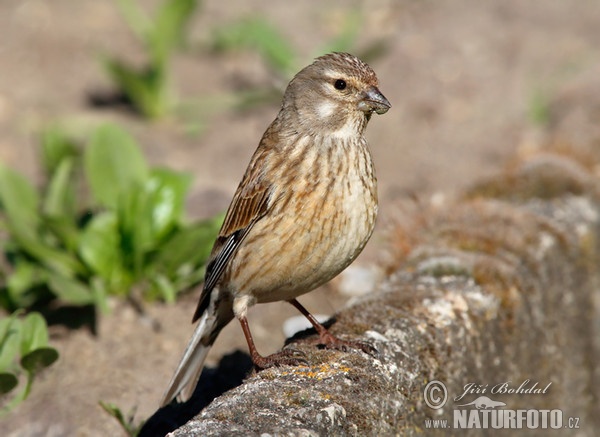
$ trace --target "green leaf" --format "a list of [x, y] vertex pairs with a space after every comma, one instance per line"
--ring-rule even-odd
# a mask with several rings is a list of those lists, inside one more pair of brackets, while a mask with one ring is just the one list
[[18, 384], [18, 379], [14, 374], [10, 373], [2, 372], [4, 373], [0, 373], [0, 395], [6, 394], [13, 390]]
[[22, 321], [21, 336], [21, 356], [25, 356], [33, 351], [42, 347], [46, 347], [48, 343], [48, 335], [46, 321], [38, 312], [32, 312], [25, 317]]
[[175, 227], [179, 224], [184, 207], [185, 194], [190, 183], [189, 175], [164, 169], [154, 169], [145, 185], [140, 187], [134, 186], [120, 198], [118, 210], [118, 218], [121, 234], [121, 246], [125, 259], [130, 261], [128, 267], [133, 273], [135, 280], [140, 279], [145, 267], [145, 259], [147, 254], [156, 250]]
[[40, 221], [38, 211], [39, 197], [33, 186], [22, 176], [16, 172], [0, 163], [0, 205], [5, 212], [10, 225], [17, 226], [24, 232], [30, 236], [34, 235]]
[[121, 267], [121, 262], [120, 239], [116, 214], [113, 212], [103, 212], [93, 217], [91, 221], [87, 224], [80, 237], [79, 242], [78, 252], [86, 264], [96, 273], [109, 280], [115, 270]]
[[30, 235], [21, 227], [14, 224], [10, 224], [9, 229], [11, 235], [20, 248], [22, 250], [42, 264], [54, 271], [58, 272], [66, 276], [72, 276], [83, 271], [83, 266], [73, 257], [61, 250], [58, 250], [45, 244], [42, 240], [37, 238], [37, 235]]
[[64, 130], [57, 126], [46, 129], [42, 134], [41, 141], [42, 162], [47, 175], [52, 175], [61, 163], [66, 159], [73, 159], [78, 156], [78, 150], [75, 143], [65, 135]]
[[122, 129], [111, 125], [106, 125], [97, 129], [94, 133], [84, 155], [86, 176], [93, 195], [97, 202], [109, 208], [116, 208], [120, 196], [134, 184], [144, 182], [148, 174], [148, 168], [143, 156], [132, 137]]
[[157, 294], [167, 303], [175, 303], [177, 291], [173, 284], [165, 275], [157, 274], [152, 280], [153, 288], [158, 292]]
[[31, 263], [22, 259], [16, 261], [13, 273], [8, 277], [7, 284], [8, 294], [12, 303], [17, 307], [22, 308], [26, 308], [35, 303], [38, 297], [35, 293], [31, 293], [32, 289], [43, 282], [44, 278], [41, 269], [38, 264]]
[[145, 41], [152, 28], [152, 23], [149, 17], [135, 0], [115, 0], [122, 16], [125, 20], [132, 31], [141, 41]]
[[188, 174], [181, 173], [166, 169], [154, 169], [145, 187], [150, 197], [150, 209], [152, 228], [152, 238], [156, 240], [162, 239], [180, 220], [183, 213], [186, 194], [191, 182], [191, 176]]
[[161, 64], [165, 63], [173, 50], [182, 42], [185, 29], [195, 10], [197, 5], [197, 0], [166, 0], [162, 5], [155, 15], [154, 26], [149, 36], [148, 40], [149, 48], [152, 54], [153, 62], [157, 64]]
[[222, 222], [222, 216], [215, 219], [203, 222], [197, 223], [177, 231], [172, 236], [157, 252], [153, 262], [155, 268], [176, 283], [177, 289], [191, 285], [192, 275], [195, 282], [198, 279], [194, 273], [200, 268], [202, 268], [208, 258]]
[[124, 428], [127, 423], [125, 419], [124, 415], [120, 409], [115, 404], [103, 402], [104, 401], [99, 401], [100, 406], [110, 415], [116, 419]]
[[126, 418], [122, 411], [115, 404], [99, 401], [100, 406], [111, 416], [117, 420], [127, 435], [133, 437], [138, 436], [144, 424], [143, 421], [136, 425], [134, 422], [135, 409], [130, 412]]
[[77, 225], [74, 221], [74, 216], [64, 216], [62, 217], [45, 217], [44, 223], [46, 230], [58, 240], [60, 244], [59, 247], [64, 248], [69, 252], [75, 252], [78, 246], [78, 242], [80, 237], [80, 232]]
[[72, 218], [75, 213], [75, 183], [73, 176], [74, 158], [64, 158], [57, 166], [48, 185], [45, 195], [43, 208], [43, 212], [49, 216], [57, 217]]
[[118, 60], [109, 58], [105, 58], [102, 63], [108, 73], [121, 90], [129, 99], [137, 111], [146, 117], [153, 119], [159, 118], [167, 113], [170, 108], [170, 104], [168, 84], [167, 64], [160, 64], [152, 65], [142, 70], [128, 66], [128, 65]]
[[92, 278], [92, 279], [90, 284], [93, 296], [97, 309], [98, 307], [103, 314], [107, 314], [109, 311], [107, 296], [108, 294], [105, 282], [100, 277], [96, 276]]
[[56, 349], [49, 347], [44, 347], [34, 350], [21, 358], [21, 366], [31, 374], [35, 374], [56, 362], [59, 357], [59, 355]]
[[143, 68], [132, 67], [114, 58], [104, 58], [103, 63], [108, 73], [140, 113], [149, 118], [154, 119], [164, 116], [171, 108], [171, 98], [169, 86], [169, 59], [176, 46], [182, 42], [184, 33], [188, 23], [198, 4], [198, 0], [165, 0], [156, 13], [153, 20], [149, 19], [138, 3], [132, 0], [117, 0], [122, 14], [133, 32], [142, 40], [149, 58], [147, 66]]
[[48, 272], [48, 285], [52, 292], [60, 299], [67, 303], [78, 305], [83, 305], [94, 304], [93, 295], [90, 289], [82, 283], [76, 280], [52, 272]]
[[144, 254], [153, 248], [154, 242], [152, 235], [152, 224], [150, 196], [142, 187], [132, 187], [129, 191], [122, 196], [118, 211], [118, 219], [121, 235], [121, 249], [123, 252], [123, 258], [126, 263], [127, 269], [132, 272], [135, 281], [137, 281], [142, 273]]
[[12, 274], [8, 277], [7, 285], [11, 293], [17, 295], [30, 288], [40, 280], [36, 276], [36, 266], [29, 262], [22, 260], [18, 260], [15, 265]]
[[12, 366], [19, 353], [21, 334], [21, 321], [16, 317], [16, 313], [14, 313], [9, 317], [0, 319], [0, 372], [7, 372]]

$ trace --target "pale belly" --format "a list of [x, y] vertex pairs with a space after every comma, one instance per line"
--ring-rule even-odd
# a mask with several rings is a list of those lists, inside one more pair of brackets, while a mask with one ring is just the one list
[[327, 282], [344, 270], [361, 252], [373, 232], [375, 213], [369, 213], [363, 208], [358, 208], [350, 214], [340, 214], [315, 222], [311, 228], [298, 230], [285, 250], [280, 243], [285, 239], [277, 235], [263, 246], [264, 251], [276, 253], [274, 257], [264, 256], [261, 270], [265, 273], [256, 277], [252, 285], [254, 295], [258, 303], [288, 300], [309, 292]]

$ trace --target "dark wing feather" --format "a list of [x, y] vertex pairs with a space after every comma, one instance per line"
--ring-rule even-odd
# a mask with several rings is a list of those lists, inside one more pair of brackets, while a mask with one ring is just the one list
[[271, 185], [264, 177], [264, 169], [256, 163], [263, 162], [265, 149], [259, 147], [252, 160], [233, 198], [214, 246], [207, 267], [204, 285], [196, 311], [193, 318], [194, 323], [206, 309], [210, 300], [207, 298], [221, 277], [225, 268], [254, 224], [266, 214], [270, 205]]

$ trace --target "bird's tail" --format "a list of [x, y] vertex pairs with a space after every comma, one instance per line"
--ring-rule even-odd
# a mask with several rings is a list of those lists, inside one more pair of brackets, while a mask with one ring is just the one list
[[177, 368], [161, 401], [161, 408], [176, 398], [181, 402], [185, 402], [192, 396], [202, 371], [204, 362], [212, 345], [221, 329], [231, 321], [233, 316], [231, 300], [219, 298], [219, 292], [215, 288], [210, 295], [211, 302], [199, 320]]

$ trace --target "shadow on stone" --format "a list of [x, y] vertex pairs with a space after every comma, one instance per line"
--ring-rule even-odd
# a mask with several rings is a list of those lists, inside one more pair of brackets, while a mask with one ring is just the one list
[[222, 358], [217, 368], [205, 368], [202, 373], [199, 382], [191, 399], [184, 403], [172, 403], [158, 410], [148, 419], [139, 433], [139, 437], [161, 437], [183, 425], [195, 416], [214, 399], [229, 390], [240, 385], [253, 367], [252, 362], [248, 354], [241, 351], [237, 351]]

